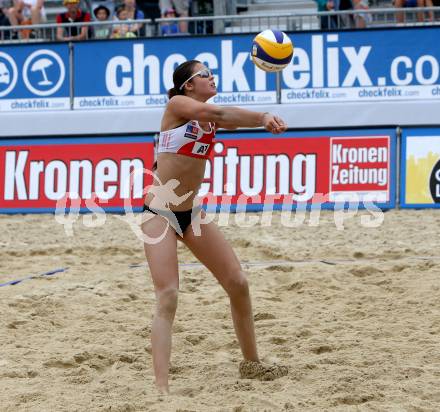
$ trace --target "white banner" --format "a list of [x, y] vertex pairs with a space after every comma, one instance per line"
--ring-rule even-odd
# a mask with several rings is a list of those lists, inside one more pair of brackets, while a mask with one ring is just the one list
[[79, 97], [74, 98], [74, 109], [82, 109], [91, 110], [89, 109], [103, 110], [123, 108], [162, 107], [167, 103], [168, 99], [165, 94], [154, 94], [156, 95], [118, 96], [101, 96]]
[[298, 89], [283, 89], [281, 103], [296, 103], [339, 102], [356, 101], [356, 102], [367, 101], [413, 100], [415, 99], [432, 100], [440, 100], [440, 86], [436, 85], [416, 85], [414, 86], [384, 86], [362, 87], [347, 88], [343, 87], [335, 88], [320, 88]]
[[0, 112], [27, 111], [40, 111], [63, 110], [70, 110], [70, 99], [64, 97], [62, 98], [37, 98], [15, 99], [4, 99], [0, 100]]

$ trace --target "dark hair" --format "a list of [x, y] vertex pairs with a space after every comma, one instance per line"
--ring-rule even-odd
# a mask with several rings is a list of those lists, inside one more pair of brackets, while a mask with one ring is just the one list
[[193, 73], [193, 69], [196, 64], [200, 64], [201, 62], [197, 60], [189, 60], [179, 65], [175, 70], [173, 74], [173, 81], [174, 87], [168, 90], [168, 95], [169, 99], [176, 95], [184, 95], [184, 90], [180, 90], [182, 85]]
[[96, 18], [98, 11], [103, 10], [105, 11], [107, 15], [107, 20], [110, 15], [110, 11], [107, 7], [103, 5], [99, 5], [99, 6], [95, 8], [93, 12]]

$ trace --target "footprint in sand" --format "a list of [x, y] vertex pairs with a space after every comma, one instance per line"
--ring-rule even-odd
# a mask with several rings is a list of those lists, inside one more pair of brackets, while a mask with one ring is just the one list
[[376, 274], [380, 273], [381, 271], [373, 267], [369, 266], [364, 266], [366, 267], [354, 268], [348, 271], [355, 276], [361, 278], [367, 277]]
[[360, 405], [373, 400], [376, 398], [373, 394], [363, 393], [357, 394], [359, 393], [354, 393], [352, 394], [348, 394], [340, 396], [342, 397], [337, 397], [335, 400], [335, 406], [342, 405], [349, 405], [351, 406]]
[[80, 364], [92, 358], [92, 355], [91, 355], [86, 351], [74, 355], [73, 358], [75, 361], [75, 362]]
[[138, 336], [142, 337], [143, 338], [149, 338], [151, 334], [151, 328], [148, 326], [146, 326], [142, 328], [135, 331], [134, 333]]
[[276, 296], [273, 296], [269, 297], [264, 297], [262, 298], [269, 301], [278, 302], [282, 302], [282, 299]]
[[75, 361], [73, 360], [56, 359], [52, 359], [44, 363], [43, 366], [44, 366], [48, 368], [53, 368], [66, 369], [78, 367]]
[[263, 313], [258, 313], [254, 315], [254, 321], [267, 320], [271, 319], [275, 319], [276, 318], [273, 314], [269, 313], [261, 312]]
[[358, 259], [366, 257], [365, 256], [365, 254], [363, 252], [357, 251], [353, 253], [353, 257]]
[[327, 345], [320, 345], [310, 349], [311, 352], [316, 354], [319, 355], [324, 353], [328, 353], [333, 351], [333, 349], [331, 346]]
[[[173, 392], [173, 394], [181, 396], [193, 398], [197, 393], [198, 392], [194, 389], [190, 388], [185, 388], [181, 389], [178, 389]], [[176, 411], [187, 412], [188, 410], [181, 409], [177, 409]]]
[[300, 329], [296, 332], [296, 336], [300, 338], [304, 338], [312, 336], [312, 332], [310, 330], [306, 329]]
[[34, 378], [38, 376], [40, 374], [36, 371], [30, 370], [25, 371], [21, 370], [20, 371], [12, 370], [7, 370], [3, 372], [0, 372], [0, 378], [19, 378], [23, 379], [30, 378]]
[[185, 338], [185, 340], [189, 342], [193, 345], [197, 345], [203, 341], [206, 337], [207, 336], [199, 335], [187, 335]]
[[81, 367], [76, 369], [75, 369], [65, 377], [65, 381], [72, 384], [77, 385], [85, 385], [90, 383], [94, 380], [94, 376], [93, 375], [88, 368]]
[[259, 362], [254, 362], [245, 360], [240, 363], [239, 368], [240, 375], [242, 379], [257, 379], [263, 381], [271, 381], [284, 376], [288, 375], [288, 369], [286, 366], [278, 365], [270, 365]]
[[400, 272], [401, 272], [406, 269], [410, 267], [409, 265], [395, 265], [394, 267], [393, 265], [392, 271], [397, 273]]
[[287, 342], [287, 339], [280, 337], [272, 337], [270, 340], [271, 343], [278, 345], [282, 345]]
[[295, 269], [291, 266], [283, 265], [273, 265], [268, 267], [267, 266], [266, 270], [273, 271], [290, 272], [291, 272]]
[[185, 374], [188, 370], [193, 369], [192, 366], [184, 365], [176, 366], [178, 365], [170, 365], [169, 372], [174, 375], [177, 374]]
[[17, 327], [18, 327], [27, 323], [28, 323], [27, 321], [23, 320], [18, 320], [8, 323], [6, 327], [9, 329], [17, 329]]
[[302, 289], [304, 288], [305, 284], [305, 283], [301, 281], [297, 281], [287, 286], [285, 289], [289, 291], [298, 291], [296, 292], [301, 293], [303, 292]]
[[234, 241], [234, 245], [237, 247], [241, 247], [246, 248], [250, 246], [251, 246], [251, 242], [248, 240], [241, 238], [238, 239]]
[[202, 282], [202, 280], [197, 278], [193, 278], [188, 276], [185, 279], [185, 283], [194, 284], [192, 285], [199, 286]]

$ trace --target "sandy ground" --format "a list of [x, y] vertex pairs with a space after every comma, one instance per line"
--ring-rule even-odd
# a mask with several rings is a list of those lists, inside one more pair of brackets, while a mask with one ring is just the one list
[[249, 274], [260, 355], [264, 360], [286, 364], [290, 369], [289, 375], [271, 382], [243, 380], [238, 377], [239, 350], [232, 327], [227, 296], [208, 271], [197, 265], [187, 265], [195, 260], [184, 248], [180, 247], [181, 281], [178, 312], [174, 326], [171, 384], [172, 396], [158, 396], [153, 386], [149, 336], [154, 295], [141, 244], [127, 224], [116, 216], [108, 216], [103, 226], [85, 227], [80, 218], [73, 226], [73, 236], [67, 236], [63, 228], [51, 215], [0, 216], [0, 283], [61, 268], [69, 268], [65, 272], [36, 278], [0, 288], [0, 412], [36, 411], [281, 411], [440, 411], [440, 292], [439, 211], [391, 211], [384, 214], [384, 223], [377, 228], [363, 227], [360, 214], [348, 219], [339, 231], [332, 212], [322, 213], [318, 225], [307, 216], [305, 222], [297, 227], [283, 227], [280, 213], [275, 214], [271, 226], [265, 223], [250, 227], [239, 227], [232, 216], [230, 225], [222, 229], [233, 245]]

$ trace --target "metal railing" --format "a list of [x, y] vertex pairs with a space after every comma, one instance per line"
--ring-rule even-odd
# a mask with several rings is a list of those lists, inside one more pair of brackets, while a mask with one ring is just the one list
[[[172, 23], [178, 27], [184, 22], [189, 32], [179, 32], [172, 35], [179, 36], [196, 34], [255, 33], [268, 28], [272, 28], [289, 31], [319, 30], [321, 28], [340, 30], [358, 28], [423, 26], [440, 25], [440, 7], [420, 7], [418, 8], [379, 8], [364, 10], [350, 10], [335, 12], [325, 12], [307, 11], [284, 13], [269, 15], [265, 14], [212, 16], [177, 18], [169, 18], [115, 21], [28, 25], [0, 27], [0, 43], [55, 41], [65, 41], [91, 39], [124, 38], [137, 37], [142, 38], [168, 35], [163, 29]], [[107, 35], [103, 35], [104, 29], [108, 29]]]

